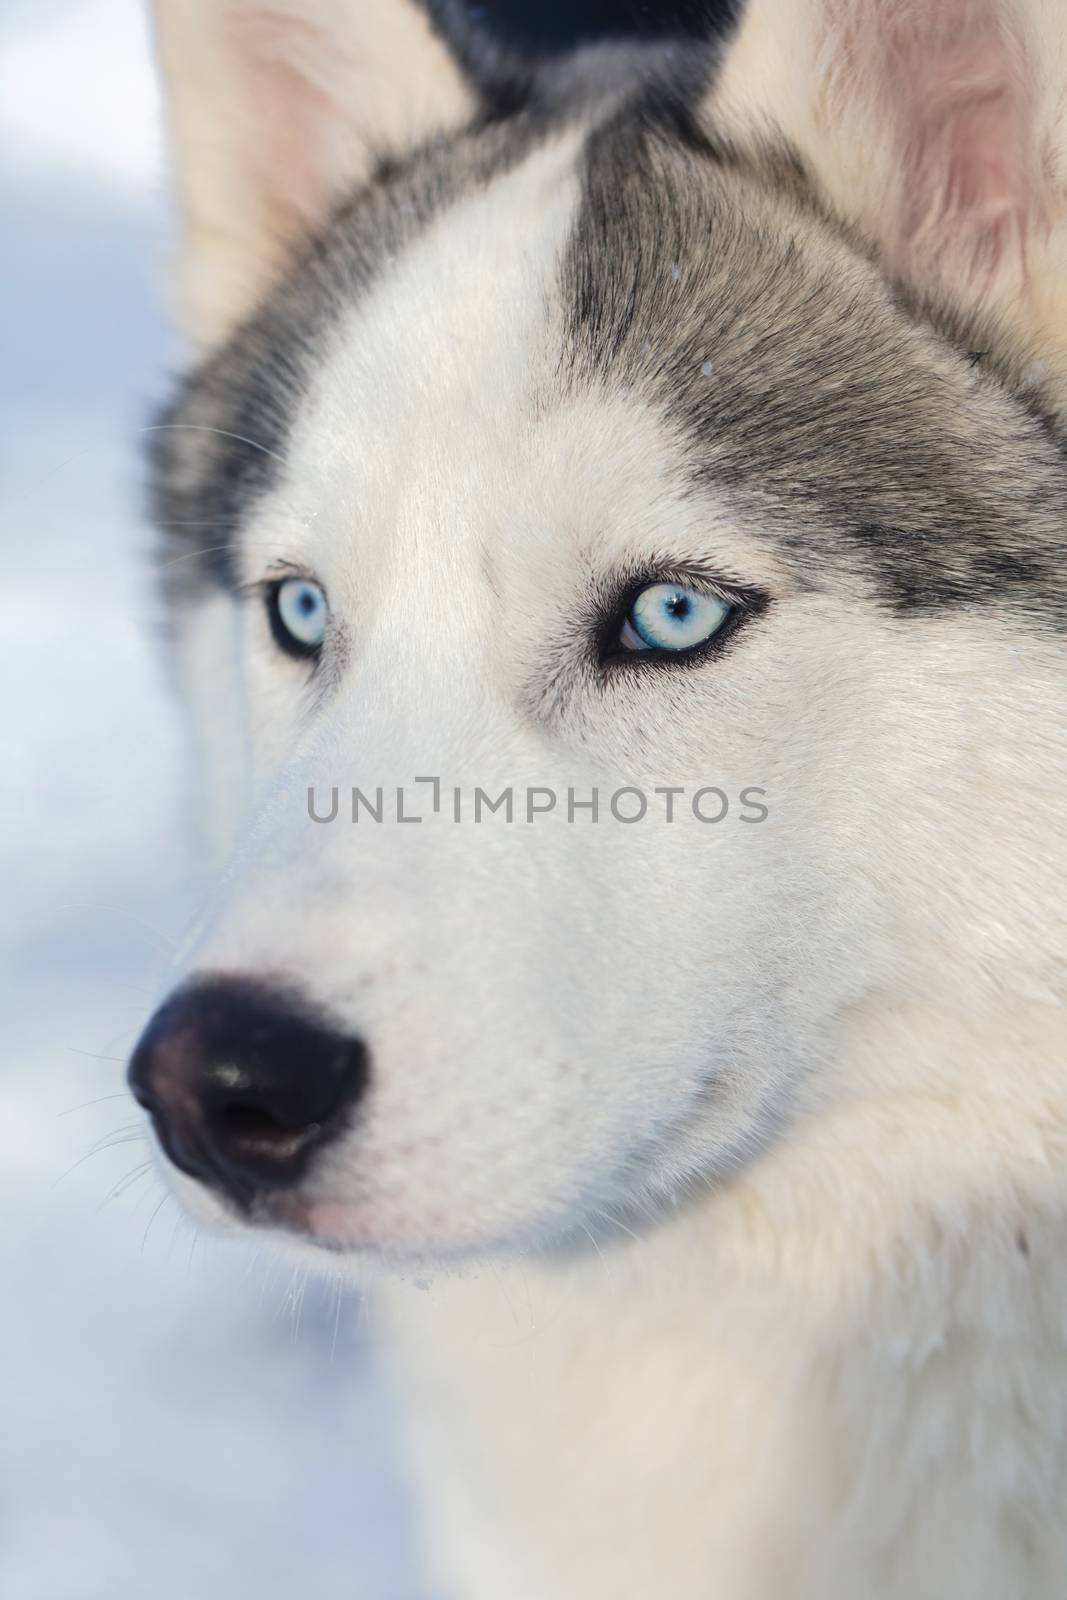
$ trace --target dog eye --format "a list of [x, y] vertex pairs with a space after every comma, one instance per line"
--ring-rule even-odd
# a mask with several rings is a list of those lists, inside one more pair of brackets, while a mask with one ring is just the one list
[[678, 584], [660, 582], [649, 585], [637, 594], [623, 623], [619, 636], [619, 647], [624, 651], [678, 654], [690, 651], [710, 640], [724, 625], [736, 609], [720, 597]]
[[308, 657], [317, 654], [324, 640], [328, 615], [328, 606], [324, 590], [313, 580], [294, 576], [275, 583], [268, 592], [268, 608], [273, 635], [280, 647], [296, 657]]

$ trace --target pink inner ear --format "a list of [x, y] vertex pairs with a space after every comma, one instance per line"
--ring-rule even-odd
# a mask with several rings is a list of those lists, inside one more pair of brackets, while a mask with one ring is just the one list
[[276, 12], [262, 5], [231, 17], [231, 40], [250, 118], [256, 123], [256, 146], [245, 154], [246, 163], [260, 189], [268, 213], [273, 211], [277, 235], [283, 238], [295, 223], [300, 230], [320, 221], [328, 209], [336, 178], [334, 169], [337, 147], [347, 127], [347, 116], [334, 91], [342, 54], [313, 20], [303, 18], [289, 5]]
[[835, 39], [832, 96], [835, 101], [869, 94], [875, 108], [875, 125], [889, 142], [898, 186], [896, 196], [889, 195], [884, 242], [891, 262], [902, 277], [914, 281], [945, 279], [957, 290], [979, 296], [1005, 273], [1020, 277], [1024, 269], [1024, 244], [1035, 213], [1033, 117], [1021, 44], [1009, 34], [997, 0], [839, 0], [828, 8]]
[[1022, 252], [1031, 205], [1029, 130], [1023, 81], [1003, 38], [984, 33], [942, 49], [932, 61], [921, 63], [911, 80], [911, 127], [902, 198], [899, 247], [902, 255], [946, 268], [953, 277], [962, 272], [976, 290], [986, 288], [995, 274], [1023, 266]]

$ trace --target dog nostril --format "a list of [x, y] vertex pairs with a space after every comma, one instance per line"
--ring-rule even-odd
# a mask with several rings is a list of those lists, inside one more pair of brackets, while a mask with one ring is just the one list
[[213, 1113], [219, 1132], [224, 1139], [234, 1146], [268, 1155], [274, 1154], [283, 1159], [297, 1153], [302, 1146], [315, 1139], [321, 1131], [321, 1124], [313, 1120], [293, 1126], [272, 1113], [269, 1109], [240, 1103], [229, 1103], [221, 1106]]
[[237, 978], [213, 978], [189, 985], [166, 1002], [149, 1024], [130, 1061], [129, 1083], [136, 1098], [150, 1113], [164, 1151], [183, 1170], [247, 1205], [259, 1190], [298, 1183], [316, 1149], [342, 1133], [367, 1079], [366, 1050], [360, 1040], [335, 1029], [296, 995]]
[[259, 1138], [269, 1138], [273, 1135], [290, 1133], [279, 1120], [268, 1112], [253, 1107], [237, 1104], [223, 1106], [218, 1114], [227, 1132], [236, 1137]]

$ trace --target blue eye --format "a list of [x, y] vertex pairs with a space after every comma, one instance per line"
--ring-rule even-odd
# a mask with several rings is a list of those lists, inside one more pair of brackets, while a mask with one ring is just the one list
[[691, 650], [713, 638], [732, 614], [735, 608], [719, 597], [680, 584], [654, 583], [638, 593], [622, 626], [619, 642], [624, 650], [632, 652], [681, 653]]
[[305, 657], [318, 653], [324, 640], [328, 615], [326, 595], [322, 587], [311, 579], [293, 576], [274, 585], [269, 594], [269, 610], [272, 629], [276, 642], [290, 654]]

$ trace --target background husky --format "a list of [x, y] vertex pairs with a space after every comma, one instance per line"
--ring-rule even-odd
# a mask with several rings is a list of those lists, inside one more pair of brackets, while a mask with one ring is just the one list
[[[471, 1600], [1059, 1597], [1066, 1575], [1064, 861], [1056, 826], [1064, 768], [1063, 590], [1067, 41], [1057, 5], [756, 0], [720, 63], [694, 46], [588, 52], [552, 69], [520, 70], [403, 0], [285, 6], [233, 3], [161, 5], [159, 23], [186, 217], [181, 314], [204, 355], [169, 410], [154, 457], [178, 652], [199, 716], [218, 837], [233, 852], [219, 894], [130, 1067], [190, 1205], [275, 1232], [280, 1245], [392, 1266], [380, 1288], [417, 1395], [413, 1411], [442, 1593]], [[310, 823], [308, 787], [409, 785], [420, 773], [470, 788], [760, 785], [769, 799], [763, 826], [618, 821], [454, 824], [445, 807], [418, 826]], [[665, 633], [643, 626], [661, 584], [680, 602]]]

